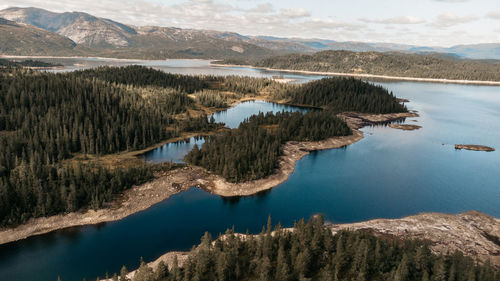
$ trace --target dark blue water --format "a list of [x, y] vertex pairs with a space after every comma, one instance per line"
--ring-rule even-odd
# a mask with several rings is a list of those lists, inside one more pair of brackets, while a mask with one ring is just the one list
[[262, 112], [264, 113], [271, 112], [275, 113], [283, 111], [288, 112], [294, 112], [298, 111], [302, 112], [306, 112], [308, 109], [301, 107], [291, 106], [273, 103], [258, 100], [256, 101], [247, 101], [240, 103], [235, 106], [228, 109], [224, 111], [218, 112], [213, 114], [214, 118], [217, 123], [225, 123], [226, 127], [233, 128], [237, 128], [242, 121], [251, 116]]
[[418, 124], [424, 127], [417, 131], [402, 131], [384, 127], [364, 128], [365, 138], [347, 148], [323, 151], [310, 154], [297, 163], [296, 170], [286, 182], [266, 193], [251, 197], [229, 200], [194, 189], [179, 194], [149, 209], [119, 221], [97, 226], [88, 226], [30, 238], [22, 241], [0, 246], [0, 280], [56, 280], [58, 274], [65, 280], [80, 280], [118, 271], [123, 264], [130, 268], [137, 267], [141, 256], [148, 262], [171, 250], [185, 250], [198, 243], [206, 229], [215, 235], [234, 225], [236, 231], [259, 232], [269, 216], [288, 227], [296, 220], [321, 213], [331, 222], [353, 222], [382, 217], [396, 218], [421, 212], [436, 212], [457, 213], [470, 210], [478, 210], [500, 218], [500, 152], [489, 152], [458, 151], [452, 146], [456, 143], [480, 144], [500, 148], [500, 87], [493, 87], [399, 82], [382, 84], [399, 97], [410, 99], [409, 108], [418, 110], [422, 117], [406, 120], [410, 124]]
[[155, 163], [169, 162], [170, 161], [174, 163], [184, 163], [184, 157], [196, 144], [199, 148], [205, 142], [204, 137], [191, 137], [190, 139], [169, 143], [165, 144], [155, 149], [149, 151], [139, 156], [148, 162]]
[[[229, 128], [237, 128], [242, 121], [251, 116], [261, 112], [265, 113], [270, 112], [274, 113], [283, 111], [288, 112], [294, 112], [299, 111], [304, 112], [308, 111], [305, 108], [271, 103], [258, 100], [256, 101], [247, 101], [240, 103], [235, 106], [223, 111], [215, 113], [212, 115], [217, 123], [224, 123]], [[199, 147], [204, 143], [204, 138], [196, 137], [191, 137], [190, 139], [166, 144], [145, 153], [141, 156], [148, 162], [158, 163], [167, 161], [171, 161], [175, 163], [183, 163], [184, 156], [193, 148], [195, 144]]]

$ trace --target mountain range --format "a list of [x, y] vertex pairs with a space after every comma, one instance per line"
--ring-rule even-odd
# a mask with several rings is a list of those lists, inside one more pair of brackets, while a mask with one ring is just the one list
[[267, 36], [247, 36], [232, 32], [225, 32], [206, 30], [184, 29], [172, 27], [148, 26], [133, 26], [81, 12], [71, 12], [57, 13], [37, 8], [22, 8], [12, 7], [0, 11], [0, 55], [51, 55], [104, 56], [122, 58], [162, 59], [169, 58], [208, 58], [217, 59], [240, 58], [262, 58], [275, 55], [295, 53], [313, 53], [318, 51], [331, 50], [369, 51], [384, 52], [392, 51], [414, 53], [444, 53], [464, 58], [485, 59], [500, 59], [500, 44], [459, 45], [447, 48], [384, 43], [346, 42], [318, 39], [282, 38]]

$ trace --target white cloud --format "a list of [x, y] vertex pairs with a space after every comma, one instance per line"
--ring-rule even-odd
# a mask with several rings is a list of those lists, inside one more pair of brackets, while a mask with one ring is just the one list
[[421, 18], [413, 16], [401, 16], [399, 17], [395, 17], [383, 19], [375, 19], [377, 20], [369, 19], [362, 19], [360, 20], [366, 22], [370, 23], [387, 24], [400, 24], [404, 25], [411, 24], [420, 24], [425, 22], [426, 21]]
[[494, 19], [500, 19], [500, 10], [496, 10], [494, 11], [490, 11], [487, 16], [489, 17], [487, 18]]
[[471, 0], [433, 0], [437, 2], [453, 3], [461, 3], [468, 2]]
[[292, 8], [288, 9], [285, 9], [281, 10], [280, 16], [285, 18], [296, 19], [294, 18], [299, 18], [310, 17], [310, 14], [306, 9], [302, 8]]
[[472, 15], [460, 16], [450, 13], [445, 13], [447, 14], [442, 14], [438, 15], [435, 21], [430, 24], [430, 26], [440, 28], [444, 28], [453, 26], [461, 24], [473, 22], [479, 19], [479, 17]]
[[274, 8], [273, 8], [272, 4], [268, 3], [262, 3], [264, 4], [259, 4], [254, 8], [247, 10], [248, 12], [255, 13], [270, 13], [274, 12]]
[[[453, 44], [500, 41], [496, 27], [484, 26], [487, 21], [473, 22], [479, 18], [475, 16], [463, 16], [470, 12], [481, 14], [492, 19], [500, 19], [500, 11], [496, 4], [476, 5], [475, 1], [457, 5], [436, 2], [449, 2], [458, 0], [433, 0], [425, 1], [425, 5], [417, 4], [413, 1], [405, 1], [405, 5], [397, 4], [385, 4], [397, 0], [383, 1], [384, 5], [374, 4], [371, 0], [346, 1], [337, 6], [334, 1], [310, 0], [301, 5], [291, 7], [287, 1], [255, 0], [239, 0], [235, 1], [213, 0], [106, 0], [92, 1], [70, 0], [0, 0], [0, 7], [14, 6], [29, 7], [38, 7], [57, 12], [74, 11], [81, 11], [100, 17], [105, 17], [125, 24], [141, 26], [150, 25], [237, 32], [244, 35], [267, 35], [285, 37], [322, 38], [340, 41], [391, 42], [427, 45], [432, 44], [449, 46]], [[362, 1], [368, 9], [353, 12]], [[448, 14], [438, 15], [445, 12], [458, 14]], [[462, 35], [452, 34], [455, 30]], [[412, 15], [405, 15], [409, 10]]]

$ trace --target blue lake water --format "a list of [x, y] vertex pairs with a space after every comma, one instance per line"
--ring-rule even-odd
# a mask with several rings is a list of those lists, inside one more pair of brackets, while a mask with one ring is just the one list
[[[223, 111], [217, 112], [212, 115], [217, 123], [224, 123], [227, 128], [237, 128], [242, 121], [251, 116], [261, 112], [265, 113], [270, 112], [274, 113], [283, 111], [290, 112], [300, 111], [304, 112], [308, 110], [300, 107], [284, 105], [257, 100], [258, 101], [247, 101], [240, 103], [235, 106]], [[175, 163], [183, 163], [184, 156], [193, 148], [195, 144], [199, 147], [204, 143], [204, 138], [199, 138], [191, 137], [190, 139], [167, 144], [143, 154], [144, 159], [149, 162], [158, 163], [160, 162], [171, 161]]]
[[[55, 280], [59, 274], [63, 280], [83, 280], [118, 271], [124, 263], [129, 269], [137, 267], [141, 256], [148, 262], [171, 250], [185, 250], [198, 243], [205, 230], [215, 235], [233, 226], [236, 231], [259, 232], [269, 216], [287, 226], [291, 226], [297, 220], [321, 213], [331, 222], [353, 222], [376, 218], [397, 218], [422, 212], [436, 212], [457, 213], [470, 210], [477, 210], [500, 218], [500, 153], [454, 150], [455, 143], [480, 144], [500, 148], [500, 87], [402, 82], [385, 82], [380, 84], [392, 91], [399, 97], [411, 100], [408, 108], [418, 110], [421, 117], [408, 119], [405, 123], [422, 125], [419, 131], [401, 131], [382, 126], [364, 128], [365, 138], [345, 148], [315, 152], [298, 161], [294, 172], [286, 182], [265, 193], [245, 198], [225, 199], [194, 188], [176, 195], [142, 212], [130, 216], [120, 221], [94, 226], [79, 227], [47, 234], [0, 246], [0, 280]], [[256, 108], [269, 106], [260, 102], [247, 105]]]

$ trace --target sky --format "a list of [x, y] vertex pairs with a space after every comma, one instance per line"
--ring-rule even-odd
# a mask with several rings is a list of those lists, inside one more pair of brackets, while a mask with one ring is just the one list
[[500, 43], [500, 0], [350, 0], [346, 1], [332, 0], [236, 0], [230, 1], [208, 0], [105, 0], [92, 1], [72, 0], [0, 0], [0, 9], [11, 7], [37, 7], [56, 12], [79, 11], [136, 26], [150, 25], [237, 32], [246, 35], [264, 35], [282, 37], [316, 38], [346, 41], [378, 42], [447, 47], [460, 44]]

